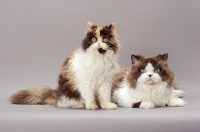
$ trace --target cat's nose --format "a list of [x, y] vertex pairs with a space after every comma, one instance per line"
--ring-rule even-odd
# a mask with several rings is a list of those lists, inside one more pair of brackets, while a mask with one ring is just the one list
[[149, 77], [151, 78], [152, 75], [150, 73]]

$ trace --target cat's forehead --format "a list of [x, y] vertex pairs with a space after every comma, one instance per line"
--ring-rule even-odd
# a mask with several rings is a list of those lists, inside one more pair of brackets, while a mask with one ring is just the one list
[[98, 37], [107, 35], [111, 34], [107, 26], [94, 26], [93, 29], [94, 29], [93, 33], [95, 36], [95, 37], [99, 38]]
[[151, 71], [155, 69], [155, 68], [152, 64], [150, 61], [149, 64], [148, 62], [145, 68], [147, 71]]
[[140, 60], [140, 65], [144, 66], [145, 67], [149, 64], [150, 64], [154, 67], [158, 64], [159, 60], [158, 60], [154, 57], [147, 57]]
[[166, 63], [162, 60], [158, 58], [155, 56], [151, 57], [143, 57], [137, 62], [139, 63], [136, 63], [134, 67], [136, 67], [140, 69], [141, 68], [145, 68], [146, 69], [147, 68], [151, 70], [158, 68], [162, 68], [160, 67], [165, 68], [163, 67], [167, 68], [168, 67], [167, 64], [168, 63]]
[[100, 31], [104, 28], [101, 26], [97, 26], [95, 30], [95, 37], [98, 37], [96, 38], [100, 37], [101, 33], [100, 35]]

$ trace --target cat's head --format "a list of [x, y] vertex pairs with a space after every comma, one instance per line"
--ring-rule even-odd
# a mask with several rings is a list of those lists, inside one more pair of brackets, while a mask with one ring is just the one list
[[133, 86], [133, 88], [138, 84], [143, 84], [152, 85], [160, 83], [165, 82], [167, 83], [168, 87], [172, 87], [174, 84], [174, 73], [169, 69], [167, 64], [168, 54], [158, 54], [160, 55], [150, 57], [146, 57], [139, 55], [132, 55], [131, 58], [133, 66], [127, 78], [132, 88]]
[[116, 25], [117, 24], [113, 23], [108, 26], [98, 26], [94, 25], [90, 22], [88, 22], [86, 28], [86, 35], [83, 41], [82, 45], [82, 49], [85, 51], [90, 51], [94, 52], [94, 51], [98, 53], [103, 55], [107, 53], [109, 51], [113, 52], [113, 54], [117, 54], [119, 49], [120, 45], [117, 39], [116, 29]]

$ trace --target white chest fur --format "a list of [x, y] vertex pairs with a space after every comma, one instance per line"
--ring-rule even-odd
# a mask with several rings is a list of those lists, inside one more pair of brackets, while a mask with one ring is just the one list
[[72, 67], [76, 75], [77, 83], [79, 83], [79, 81], [84, 82], [83, 80], [92, 81], [98, 82], [98, 84], [100, 84], [104, 81], [106, 80], [111, 81], [113, 75], [119, 70], [119, 66], [117, 62], [117, 57], [113, 55], [113, 51], [109, 51], [109, 49], [105, 55], [100, 54], [97, 52], [88, 53], [86, 52], [81, 51], [79, 54], [76, 54], [74, 60], [72, 64]]
[[162, 83], [152, 85], [144, 84], [138, 84], [136, 88], [134, 89], [130, 89], [132, 96], [139, 100], [144, 101], [150, 101], [156, 104], [157, 105], [165, 105], [169, 100], [172, 94], [172, 89], [168, 88], [167, 89], [167, 84], [164, 82], [160, 82]]

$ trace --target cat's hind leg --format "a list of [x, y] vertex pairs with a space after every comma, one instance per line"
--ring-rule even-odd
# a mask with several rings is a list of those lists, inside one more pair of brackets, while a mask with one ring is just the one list
[[124, 87], [122, 88], [120, 88], [114, 91], [112, 95], [112, 102], [114, 102], [120, 107], [122, 107], [133, 108], [131, 107], [135, 108], [139, 108], [140, 102], [142, 101], [136, 100], [137, 99], [133, 98], [133, 94], [132, 96], [129, 91]]
[[141, 101], [136, 100], [131, 98], [125, 97], [126, 98], [121, 98], [117, 101], [117, 105], [121, 107], [134, 108], [139, 108]]
[[57, 107], [66, 108], [79, 108], [80, 109], [85, 107], [84, 104], [83, 100], [76, 100], [72, 98], [73, 99], [69, 99], [68, 97], [63, 96], [61, 97], [57, 100]]
[[135, 101], [125, 100], [121, 100], [121, 99], [117, 101], [117, 105], [120, 107], [133, 108], [139, 108], [138, 105], [140, 105], [140, 101]]

